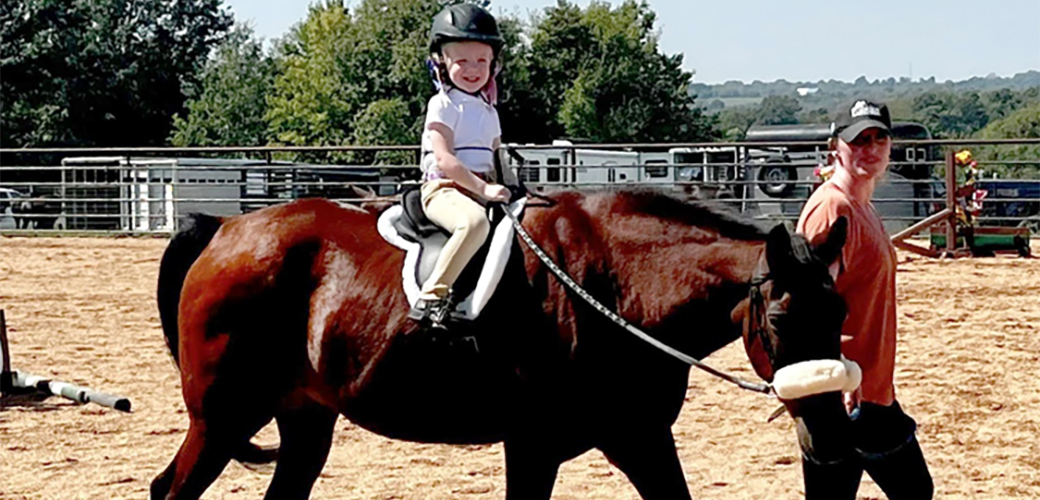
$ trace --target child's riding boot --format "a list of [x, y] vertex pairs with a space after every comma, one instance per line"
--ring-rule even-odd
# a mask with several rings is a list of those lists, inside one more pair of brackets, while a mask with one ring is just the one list
[[409, 313], [409, 318], [422, 323], [429, 321], [429, 328], [446, 330], [444, 323], [452, 309], [452, 304], [451, 297], [449, 296], [433, 300], [419, 299]]

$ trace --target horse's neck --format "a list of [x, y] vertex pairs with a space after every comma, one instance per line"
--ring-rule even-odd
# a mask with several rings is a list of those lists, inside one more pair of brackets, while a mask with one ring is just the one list
[[630, 227], [622, 223], [607, 235], [611, 272], [615, 278], [619, 301], [618, 308], [621, 315], [639, 319], [644, 326], [650, 328], [665, 321], [691, 301], [716, 302], [718, 307], [734, 307], [746, 290], [747, 283], [754, 272], [764, 247], [764, 242], [725, 238], [709, 229], [670, 224], [657, 230], [647, 227], [647, 221], [632, 220]]

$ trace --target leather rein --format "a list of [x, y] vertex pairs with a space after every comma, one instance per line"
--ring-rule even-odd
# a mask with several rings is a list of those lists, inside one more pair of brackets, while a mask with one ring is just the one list
[[[532, 239], [515, 215], [510, 210], [503, 210], [524, 242], [559, 280], [595, 309], [622, 328], [644, 341], [684, 363], [698, 368], [712, 375], [732, 383], [743, 389], [766, 394], [775, 394], [772, 384], [752, 382], [714, 368], [695, 358], [677, 350], [653, 337], [625, 320], [598, 301], [573, 280], [568, 274], [557, 266]], [[758, 275], [749, 282], [749, 321], [754, 321], [755, 329], [751, 332], [759, 336], [767, 343], [767, 336], [761, 335], [764, 322], [758, 317], [765, 305], [764, 297], [761, 291], [761, 286], [770, 279], [767, 275]]]

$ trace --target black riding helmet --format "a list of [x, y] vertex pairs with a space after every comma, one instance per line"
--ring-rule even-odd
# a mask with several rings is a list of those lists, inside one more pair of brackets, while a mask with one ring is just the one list
[[496, 58], [504, 42], [496, 21], [490, 13], [481, 7], [470, 3], [463, 3], [447, 6], [434, 17], [430, 33], [430, 52], [439, 54], [444, 43], [463, 41], [476, 41], [486, 43], [491, 46]]

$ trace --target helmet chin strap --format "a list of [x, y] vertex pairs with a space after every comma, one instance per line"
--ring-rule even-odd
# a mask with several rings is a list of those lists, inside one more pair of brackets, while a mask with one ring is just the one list
[[483, 98], [491, 105], [497, 105], [498, 96], [497, 81], [497, 76], [501, 73], [502, 67], [498, 62], [497, 57], [492, 63], [492, 73], [490, 76], [488, 81], [480, 92]]

